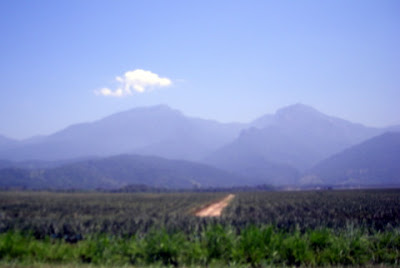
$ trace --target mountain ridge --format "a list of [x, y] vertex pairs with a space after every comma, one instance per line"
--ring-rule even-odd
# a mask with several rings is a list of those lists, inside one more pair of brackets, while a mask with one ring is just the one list
[[[275, 114], [257, 118], [252, 124], [259, 126], [242, 130], [238, 138], [215, 151], [204, 159], [206, 163], [225, 170], [234, 171], [253, 178], [274, 177], [281, 183], [291, 183], [296, 180], [294, 174], [303, 172], [327, 157], [342, 150], [379, 134], [382, 130], [368, 127], [324, 114], [311, 107], [301, 104], [296, 104], [279, 109]], [[253, 159], [258, 159], [259, 166], [269, 166], [271, 170], [265, 169], [260, 174], [260, 169], [256, 172], [250, 167], [254, 167]], [[237, 156], [246, 155], [237, 162]], [[262, 127], [261, 122], [267, 123]]]
[[84, 160], [79, 162], [65, 164], [49, 168], [30, 169], [14, 167], [0, 169], [0, 188], [55, 189], [74, 189], [93, 190], [98, 188], [105, 189], [116, 189], [133, 184], [141, 184], [154, 187], [171, 188], [202, 188], [254, 184], [237, 175], [226, 172], [213, 167], [198, 163], [180, 160], [171, 160], [153, 156], [127, 155], [118, 155], [104, 158]]
[[113, 114], [92, 122], [72, 125], [50, 135], [37, 137], [20, 142], [4, 138], [5, 144], [14, 144], [6, 149], [0, 149], [0, 168], [9, 168], [8, 172], [16, 172], [22, 176], [25, 171], [29, 174], [38, 170], [56, 168], [75, 163], [102, 159], [123, 154], [160, 157], [164, 159], [192, 161], [208, 165], [246, 179], [253, 184], [296, 185], [304, 172], [325, 159], [350, 147], [363, 142], [388, 130], [400, 130], [398, 126], [383, 128], [373, 128], [324, 114], [312, 107], [299, 103], [278, 109], [275, 114], [267, 114], [258, 118], [247, 124], [237, 123], [220, 123], [216, 121], [185, 116], [182, 112], [164, 105], [136, 108]]
[[376, 136], [361, 143], [348, 148], [323, 160], [306, 172], [300, 181], [304, 184], [329, 184], [333, 185], [338, 184], [360, 184], [364, 185], [371, 184], [395, 184], [400, 185], [400, 132], [386, 132], [386, 133]]
[[[353, 123], [342, 119], [326, 115], [309, 106], [301, 104], [288, 106], [278, 110], [274, 115], [269, 115], [269, 124], [262, 127], [246, 129], [242, 131], [237, 139], [230, 144], [234, 144], [242, 141], [251, 145], [256, 149], [265, 144], [268, 140], [272, 140], [276, 143], [295, 143], [299, 148], [306, 147], [314, 151], [315, 157], [305, 164], [295, 164], [295, 167], [302, 169], [306, 168], [317, 162], [315, 159], [321, 159], [332, 153], [338, 152], [346, 147], [379, 134], [382, 130], [375, 128], [366, 127], [360, 124]], [[286, 154], [291, 150], [284, 149], [277, 153], [275, 149], [275, 155], [283, 153]], [[271, 160], [277, 156], [270, 155], [264, 155]], [[251, 140], [259, 140], [252, 144]], [[285, 163], [285, 161], [278, 160], [277, 162]], [[270, 146], [275, 146], [271, 141]], [[321, 144], [317, 144], [319, 138]], [[286, 164], [294, 164], [287, 161]], [[285, 144], [280, 144], [281, 147]], [[328, 149], [324, 150], [325, 146]]]
[[[158, 156], [173, 158], [184, 158], [188, 160], [197, 160], [226, 142], [235, 138], [243, 126], [239, 124], [225, 124], [209, 120], [187, 117], [177, 110], [172, 109], [164, 105], [136, 108], [108, 116], [96, 121], [72, 125], [45, 137], [41, 137], [38, 141], [27, 144], [22, 142], [11, 148], [0, 151], [0, 158], [20, 161], [25, 160], [61, 160], [79, 157], [96, 156], [102, 157], [124, 153], [135, 153], [147, 147], [167, 142], [184, 140], [187, 146], [182, 146], [180, 152], [170, 150]], [[192, 155], [189, 149], [193, 147], [197, 149]], [[154, 150], [148, 153], [153, 154]]]

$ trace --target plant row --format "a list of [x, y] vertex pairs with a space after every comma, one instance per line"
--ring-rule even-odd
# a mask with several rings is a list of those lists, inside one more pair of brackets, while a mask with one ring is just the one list
[[185, 266], [198, 265], [203, 266], [215, 264], [226, 265], [264, 266], [275, 265], [301, 265], [310, 266], [333, 265], [354, 265], [381, 264], [400, 265], [400, 229], [372, 234], [363, 233], [360, 229], [347, 228], [339, 232], [326, 228], [301, 232], [297, 230], [293, 231], [284, 231], [270, 225], [261, 227], [250, 226], [237, 233], [229, 226], [224, 227], [218, 224], [209, 226], [206, 230], [200, 233], [186, 234], [182, 232], [168, 232], [164, 230], [153, 230], [142, 236], [119, 237], [102, 234], [92, 235], [83, 240], [76, 243], [68, 243], [63, 240], [47, 237], [43, 239], [37, 239], [32, 235], [19, 232], [9, 232], [0, 234], [0, 261], [4, 263], [20, 263], [77, 264], [88, 263], [98, 265], [150, 265], [154, 264], [174, 266]]

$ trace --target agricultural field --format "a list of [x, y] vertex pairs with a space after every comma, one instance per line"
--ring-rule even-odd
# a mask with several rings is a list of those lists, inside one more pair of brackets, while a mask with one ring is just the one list
[[396, 189], [390, 190], [352, 190], [330, 191], [310, 191], [288, 192], [268, 192], [240, 193], [224, 213], [224, 218], [228, 220], [229, 224], [242, 227], [251, 224], [261, 225], [266, 224], [272, 224], [280, 228], [291, 230], [298, 227], [302, 230], [324, 227], [335, 229], [341, 229], [351, 226], [372, 231], [390, 229], [394, 227], [400, 227], [400, 190]]
[[252, 266], [301, 265], [309, 266], [332, 265], [400, 265], [400, 190], [345, 190], [339, 191], [255, 192], [238, 192], [219, 217], [195, 217], [196, 212], [210, 204], [225, 198], [229, 193], [98, 193], [0, 192], [0, 262], [6, 265], [13, 264], [93, 265], [174, 266], [229, 266], [248, 267]]
[[85, 236], [89, 234], [105, 233], [118, 236], [143, 234], [154, 228], [165, 228], [169, 231], [176, 231], [181, 230], [189, 233], [197, 230], [203, 223], [193, 216], [194, 212], [201, 207], [225, 197], [226, 193], [163, 193], [159, 194], [147, 193], [136, 193], [132, 194], [124, 193], [59, 193], [37, 192], [1, 192], [0, 197], [0, 233], [10, 230], [28, 231], [38, 238], [44, 238], [45, 236], [60, 237], [73, 240], [75, 236]]

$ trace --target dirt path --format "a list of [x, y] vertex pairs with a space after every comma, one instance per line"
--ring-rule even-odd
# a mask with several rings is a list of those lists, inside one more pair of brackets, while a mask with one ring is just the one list
[[197, 212], [195, 215], [201, 217], [218, 217], [220, 216], [222, 211], [231, 201], [235, 196], [232, 194], [230, 194], [220, 201], [212, 204]]

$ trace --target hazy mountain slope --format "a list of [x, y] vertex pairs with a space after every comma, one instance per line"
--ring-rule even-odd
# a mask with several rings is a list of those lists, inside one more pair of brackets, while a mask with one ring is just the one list
[[175, 188], [210, 187], [226, 187], [238, 185], [246, 185], [251, 183], [240, 177], [203, 164], [199, 164], [191, 162], [178, 160], [170, 160], [157, 157], [130, 155], [121, 155], [102, 159], [89, 160], [61, 166], [56, 168], [33, 170], [10, 168], [0, 170], [0, 187], [17, 187], [66, 189], [70, 188], [81, 189], [110, 188], [117, 188], [131, 184], [141, 184], [154, 187]]
[[13, 162], [8, 160], [0, 160], [0, 169], [6, 168], [13, 167]]
[[[241, 124], [223, 124], [213, 121], [191, 118], [185, 116], [181, 113], [166, 106], [160, 105], [155, 107], [137, 108], [112, 115], [95, 122], [74, 125], [47, 137], [42, 137], [35, 142], [21, 143], [16, 149], [0, 150], [0, 158], [16, 160], [38, 159], [43, 160], [54, 160], [67, 159], [90, 156], [107, 156], [130, 152], [136, 152], [174, 158], [199, 159], [224, 144], [234, 139], [242, 128]], [[165, 146], [171, 144], [179, 144], [179, 146]]]
[[186, 123], [175, 128], [174, 127], [175, 134], [165, 138], [159, 141], [133, 150], [132, 152], [140, 154], [161, 156], [162, 157], [176, 159], [181, 159], [194, 161], [202, 159], [205, 156], [223, 145], [230, 142], [235, 139], [246, 125], [236, 123], [222, 124], [215, 121], [192, 118], [188, 118]]
[[400, 133], [386, 133], [368, 140], [360, 144], [354, 146], [324, 160], [308, 171], [302, 179], [303, 183], [343, 184], [400, 184]]
[[[259, 132], [253, 128], [252, 129], [244, 131], [240, 137], [232, 143], [222, 148], [211, 155], [205, 160], [208, 163], [220, 168], [244, 175], [253, 179], [276, 185], [289, 184], [295, 184], [297, 181], [298, 172], [292, 167], [288, 165], [275, 163], [272, 159], [265, 156], [263, 152], [269, 150], [268, 145], [278, 146], [281, 144], [274, 143], [270, 144], [265, 142], [269, 138], [264, 136], [258, 136]], [[245, 139], [240, 139], [245, 134]], [[279, 141], [282, 137], [278, 137]]]
[[48, 186], [49, 184], [39, 176], [31, 174], [30, 170], [21, 169], [17, 168], [11, 168], [9, 167], [7, 168], [0, 169], [0, 189], [18, 188], [21, 189], [35, 189], [43, 187], [48, 188], [46, 185]]
[[78, 158], [61, 160], [55, 161], [33, 160], [20, 161], [0, 160], [0, 169], [8, 168], [21, 169], [28, 169], [32, 170], [37, 169], [46, 169], [53, 168], [65, 165], [83, 161], [88, 160], [92, 160], [97, 159], [94, 157], [90, 158], [86, 158], [84, 157], [82, 158]]
[[390, 126], [384, 129], [386, 133], [387, 132], [400, 132], [400, 125], [393, 125], [395, 126]]
[[18, 143], [17, 141], [6, 137], [2, 135], [0, 135], [0, 151], [9, 149], [17, 145]]
[[[381, 130], [367, 127], [325, 115], [310, 107], [300, 104], [296, 104], [277, 111], [273, 118], [269, 115], [256, 120], [254, 125], [267, 124], [262, 128], [253, 128], [243, 131], [237, 139], [206, 157], [205, 162], [214, 166], [234, 171], [241, 170], [246, 170], [247, 175], [251, 177], [261, 177], [259, 170], [263, 169], [264, 177], [270, 177], [272, 172], [278, 178], [278, 173], [282, 176], [289, 174], [294, 174], [293, 167], [301, 171], [310, 167], [319, 161], [352, 145], [379, 134]], [[233, 156], [241, 156], [241, 161], [232, 161]], [[263, 159], [258, 161], [259, 165], [255, 164], [254, 159]], [[281, 173], [275, 172], [277, 164]]]
[[271, 125], [275, 123], [275, 118], [274, 114], [266, 114], [252, 121], [249, 125], [249, 127], [253, 127], [261, 129]]

